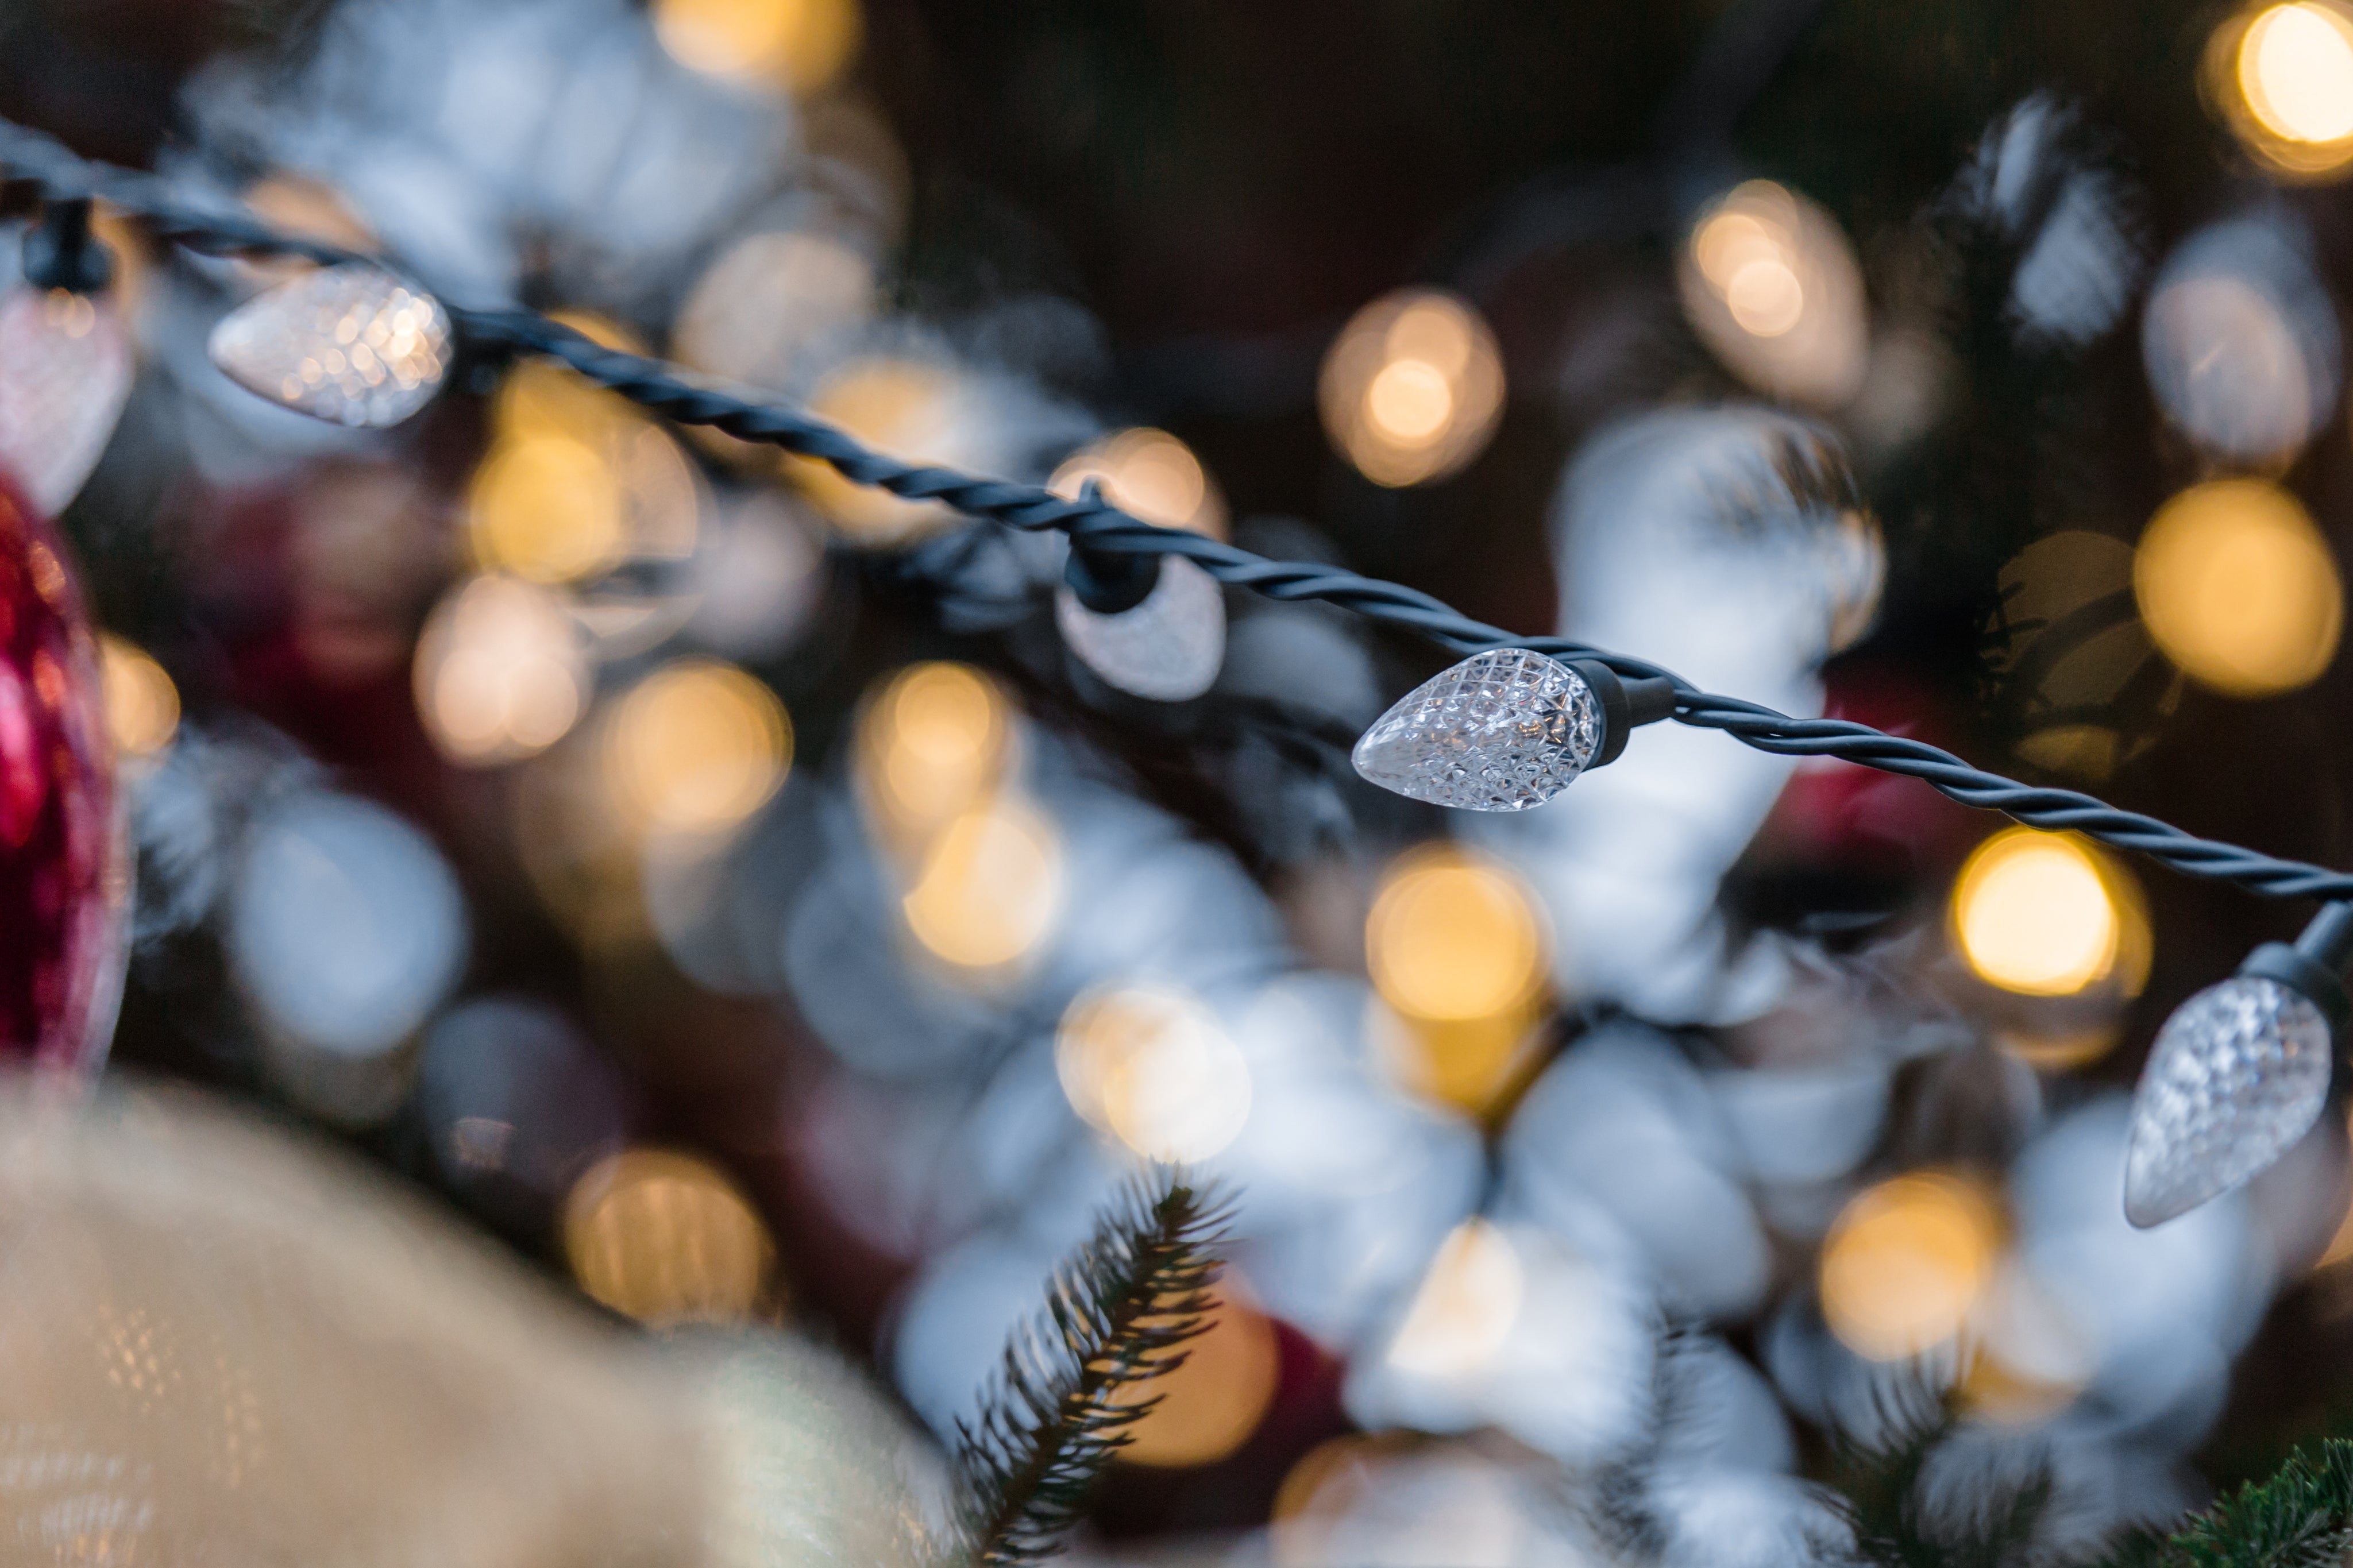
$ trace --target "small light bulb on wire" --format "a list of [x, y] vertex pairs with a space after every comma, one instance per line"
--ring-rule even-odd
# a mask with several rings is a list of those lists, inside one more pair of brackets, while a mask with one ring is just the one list
[[70, 502], [96, 466], [119, 420], [133, 379], [133, 360], [129, 342], [111, 303], [102, 295], [114, 271], [109, 249], [90, 233], [89, 202], [53, 202], [25, 240], [25, 283], [0, 300], [0, 468], [15, 475], [37, 507], [54, 517]]
[[2348, 1022], [2348, 996], [2340, 975], [2353, 951], [2353, 903], [2326, 905], [2295, 944], [2265, 943], [2250, 955], [2234, 976], [2195, 994], [2176, 1010], [2160, 1031], [2136, 1092], [2125, 1178], [2126, 1215], [2136, 1227], [2158, 1226], [2239, 1186], [2275, 1163], [2319, 1119], [2332, 1074], [2333, 1037]]
[[1624, 681], [1598, 660], [1561, 661], [1525, 648], [1501, 648], [1475, 655], [1446, 669], [1399, 700], [1363, 734], [1353, 752], [1354, 765], [1366, 780], [1408, 797], [1458, 809], [1514, 812], [1542, 805], [1567, 787], [1584, 770], [1616, 759], [1631, 727], [1664, 717], [1673, 709], [1673, 688], [1663, 677]]
[[358, 262], [314, 269], [255, 298], [224, 318], [212, 332], [207, 350], [215, 364], [237, 384], [262, 396], [334, 425], [379, 428], [397, 425], [417, 413], [436, 395], [448, 370], [452, 335], [450, 319], [437, 300], [381, 268]]
[[[1156, 701], [1183, 701], [1200, 696], [1215, 682], [1224, 661], [1226, 626], [1222, 589], [1204, 568], [1180, 554], [1122, 556], [1074, 545], [1065, 581], [1056, 594], [1056, 623], [1071, 652], [1101, 679], [1121, 690]], [[1057, 471], [1049, 488], [1070, 497], [1100, 491], [1147, 522], [1222, 538], [1225, 517], [1224, 499], [1197, 457], [1181, 441], [1163, 431], [1140, 427], [1119, 433], [1075, 455]]]

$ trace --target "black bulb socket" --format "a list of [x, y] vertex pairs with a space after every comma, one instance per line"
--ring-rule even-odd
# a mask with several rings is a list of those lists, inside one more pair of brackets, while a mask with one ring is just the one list
[[2342, 976], [2348, 958], [2353, 958], [2353, 903], [2334, 903], [2324, 906], [2295, 943], [2265, 942], [2255, 949], [2236, 971], [2241, 976], [2269, 979], [2307, 997], [2321, 1011], [2335, 1038], [2342, 1038], [2353, 1008]]
[[115, 267], [111, 250], [91, 230], [91, 203], [86, 199], [51, 201], [44, 206], [40, 220], [25, 235], [22, 251], [22, 272], [27, 283], [43, 289], [61, 289], [84, 296], [104, 290], [113, 280]]
[[1676, 697], [1672, 680], [1662, 677], [1626, 679], [1597, 658], [1563, 660], [1584, 679], [1596, 697], [1603, 714], [1603, 732], [1600, 744], [1586, 766], [1586, 772], [1614, 761], [1622, 753], [1632, 728], [1667, 718], [1672, 711]]
[[1122, 552], [1087, 549], [1074, 539], [1066, 563], [1065, 580], [1082, 606], [1098, 615], [1117, 615], [1134, 608], [1149, 595], [1159, 578], [1162, 557], [1156, 553]]

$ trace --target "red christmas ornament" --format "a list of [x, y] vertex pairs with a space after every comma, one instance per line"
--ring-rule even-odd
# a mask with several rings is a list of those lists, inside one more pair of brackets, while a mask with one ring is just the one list
[[122, 920], [128, 894], [128, 855], [117, 816], [111, 743], [104, 722], [99, 658], [88, 616], [60, 537], [10, 478], [0, 474], [0, 1059], [90, 1072], [104, 1059], [119, 1000], [124, 954]]

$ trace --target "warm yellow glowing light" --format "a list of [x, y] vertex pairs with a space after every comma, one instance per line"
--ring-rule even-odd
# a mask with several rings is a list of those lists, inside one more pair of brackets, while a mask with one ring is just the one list
[[1796, 328], [1803, 314], [1806, 292], [1796, 270], [1781, 258], [1760, 258], [1746, 263], [1725, 282], [1725, 300], [1736, 321], [1747, 331], [1760, 338], [1778, 337]]
[[1051, 928], [1062, 904], [1062, 869], [1060, 846], [1048, 823], [1016, 801], [999, 800], [955, 818], [937, 835], [913, 886], [902, 898], [902, 911], [912, 933], [937, 957], [964, 969], [991, 969], [1008, 965], [1028, 954]]
[[1111, 500], [1146, 521], [1224, 538], [1227, 520], [1224, 499], [1192, 450], [1176, 437], [1152, 427], [1122, 430], [1092, 444], [1065, 461], [1053, 475], [1049, 486], [1058, 494], [1076, 498], [1089, 480], [1100, 480]]
[[1532, 896], [1516, 877], [1500, 865], [1449, 845], [1401, 856], [1385, 873], [1366, 923], [1366, 964], [1381, 997], [1395, 1013], [1376, 1018], [1377, 1038], [1390, 1072], [1406, 1088], [1479, 1115], [1514, 1081], [1544, 1000], [1544, 934]]
[[1411, 447], [1426, 445], [1442, 434], [1454, 410], [1454, 394], [1444, 374], [1427, 362], [1417, 359], [1398, 359], [1385, 365], [1366, 390], [1365, 416], [1397, 446]]
[[484, 459], [472, 483], [470, 505], [477, 552], [483, 563], [539, 582], [562, 582], [586, 576], [617, 559], [625, 535], [620, 492], [607, 464], [596, 448], [566, 437], [546, 436], [500, 445]]
[[2343, 590], [2334, 555], [2299, 502], [2281, 487], [2261, 479], [2237, 479], [2201, 483], [2179, 494], [2160, 509], [2143, 534], [2134, 561], [2133, 584], [2143, 620], [2161, 650], [2192, 678], [2221, 691], [2245, 698], [2275, 694], [2307, 685], [2330, 665], [2342, 630]]
[[1772, 181], [1750, 181], [1736, 187], [1706, 210], [1693, 229], [1680, 276], [1685, 308], [1694, 328], [1732, 370], [1758, 385], [1819, 405], [1836, 405], [1853, 396], [1868, 366], [1868, 337], [1860, 273], [1842, 234], [1822, 210]]
[[1979, 1186], [1956, 1176], [1922, 1173], [1896, 1177], [1856, 1194], [1837, 1217], [1822, 1253], [1820, 1279], [1822, 1310], [1831, 1331], [1856, 1353], [1876, 1360], [1894, 1360], [1920, 1353], [1950, 1339], [1960, 1330], [1993, 1279], [2000, 1240], [2000, 1226], [1994, 1202]]
[[792, 758], [793, 734], [786, 710], [768, 687], [739, 668], [712, 661], [683, 659], [671, 662], [639, 682], [621, 702], [607, 735], [606, 764], [618, 797], [647, 826], [661, 832], [705, 833], [730, 828], [750, 816], [779, 788]]
[[1403, 856], [1386, 873], [1366, 922], [1366, 955], [1371, 974], [1384, 999], [1403, 1014], [1436, 1020], [1481, 1019], [1512, 1008], [1537, 988], [1542, 978], [1541, 933], [1531, 898], [1517, 879], [1499, 865], [1449, 847]]
[[685, 1153], [636, 1147], [606, 1159], [581, 1177], [567, 1198], [563, 1231], [566, 1258], [584, 1292], [613, 1310], [650, 1325], [741, 1321], [771, 1314], [775, 1248], [765, 1226], [734, 1184], [706, 1162]]
[[1116, 1457], [1124, 1463], [1171, 1468], [1209, 1464], [1233, 1454], [1254, 1433], [1274, 1399], [1279, 1368], [1279, 1349], [1273, 1325], [1250, 1302], [1246, 1286], [1229, 1267], [1215, 1287], [1219, 1301], [1207, 1315], [1207, 1331], [1187, 1343], [1185, 1363], [1171, 1373], [1133, 1384], [1128, 1402], [1154, 1401], [1151, 1412], [1128, 1429], [1132, 1440]]
[[132, 643], [109, 634], [100, 638], [102, 690], [108, 731], [118, 754], [130, 759], [152, 757], [167, 748], [175, 735], [181, 711], [179, 695], [169, 675], [156, 660]]
[[2237, 54], [2237, 79], [2250, 112], [2273, 134], [2295, 143], [2318, 144], [2353, 140], [2353, 20], [2334, 5], [2314, 0], [2300, 0], [2265, 9], [2248, 25]]
[[939, 826], [990, 799], [997, 791], [1010, 752], [1011, 721], [1006, 700], [994, 680], [969, 666], [944, 661], [914, 664], [901, 671], [870, 699], [860, 718], [858, 738], [860, 777], [870, 812], [900, 845], [926, 843]]
[[541, 752], [568, 732], [585, 709], [590, 680], [578, 631], [562, 597], [550, 590], [512, 578], [483, 575], [459, 585], [436, 606], [418, 642], [413, 671], [414, 692], [420, 715], [437, 746], [455, 762], [475, 765], [512, 761]]
[[1962, 953], [1978, 976], [2006, 990], [2039, 996], [2069, 995], [2107, 977], [2116, 965], [2123, 924], [2108, 879], [2092, 852], [2073, 837], [2019, 826], [1993, 835], [1972, 854], [1956, 882], [1950, 906], [1950, 926]]
[[1319, 402], [1328, 437], [1358, 469], [1376, 483], [1394, 487], [1422, 483], [1457, 472], [1483, 450], [1500, 416], [1505, 390], [1501, 354], [1491, 329], [1466, 300], [1435, 290], [1403, 290], [1373, 301], [1348, 321], [1328, 353], [1320, 375]]
[[[562, 583], [591, 577], [630, 557], [681, 558], [692, 552], [704, 504], [704, 490], [678, 442], [628, 402], [552, 363], [531, 360], [508, 373], [492, 405], [493, 442], [470, 484], [468, 512], [472, 552], [478, 565], [539, 583]], [[556, 319], [606, 346], [643, 353], [644, 344], [610, 321], [580, 312], [558, 312]]]
[[657, 0], [653, 21], [662, 47], [681, 63], [694, 70], [723, 78], [776, 80], [797, 93], [813, 93], [838, 79], [859, 44], [862, 25], [857, 0]]
[[[954, 376], [942, 366], [906, 359], [871, 358], [853, 362], [827, 376], [809, 399], [812, 413], [879, 449], [905, 459], [954, 463], [970, 460], [970, 414], [964, 408]], [[793, 458], [788, 468], [820, 510], [843, 531], [870, 543], [894, 543], [947, 524], [954, 515], [936, 503], [908, 501], [849, 480], [824, 463]]]
[[1147, 1158], [1174, 1162], [1203, 1161], [1224, 1149], [1239, 1134], [1250, 1113], [1252, 1083], [1246, 1060], [1214, 1016], [1194, 997], [1173, 987], [1133, 984], [1084, 993], [1066, 1011], [1057, 1036], [1055, 1064], [1067, 1097], [1082, 1116]]
[[1461, 1376], [1479, 1372], [1493, 1361], [1518, 1320], [1525, 1295], [1524, 1268], [1507, 1236], [1491, 1222], [1475, 1216], [1457, 1226], [1445, 1240], [1424, 1278], [1387, 1353], [1388, 1363], [1404, 1371], [1440, 1377]]

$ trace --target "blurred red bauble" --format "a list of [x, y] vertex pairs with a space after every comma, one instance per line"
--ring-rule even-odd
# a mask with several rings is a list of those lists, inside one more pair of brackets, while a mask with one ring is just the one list
[[111, 748], [104, 722], [99, 658], [87, 613], [59, 535], [11, 479], [0, 474], [0, 1060], [90, 1071], [103, 1059], [120, 998], [128, 863], [117, 825]]

